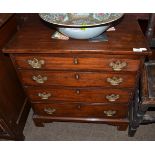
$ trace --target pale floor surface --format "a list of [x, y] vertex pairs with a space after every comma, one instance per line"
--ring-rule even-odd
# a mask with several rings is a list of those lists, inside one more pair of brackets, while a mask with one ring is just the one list
[[45, 127], [36, 127], [33, 122], [32, 117], [32, 110], [31, 110], [24, 130], [25, 140], [28, 141], [154, 141], [155, 139], [155, 124], [145, 125], [141, 125], [138, 129], [134, 137], [128, 137], [128, 135], [127, 131], [117, 131], [116, 127], [104, 124], [83, 123], [79, 123], [59, 122], [49, 123], [45, 124]]

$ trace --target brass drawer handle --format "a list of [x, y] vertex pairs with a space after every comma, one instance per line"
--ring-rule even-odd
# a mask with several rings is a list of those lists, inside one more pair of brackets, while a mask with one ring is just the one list
[[44, 92], [42, 93], [38, 93], [38, 96], [42, 98], [40, 99], [47, 100], [51, 95], [51, 93], [48, 93]]
[[53, 113], [57, 110], [53, 108], [44, 108], [44, 112], [45, 112], [50, 115], [55, 114]]
[[123, 82], [123, 78], [119, 77], [115, 77], [115, 76], [111, 78], [107, 78], [107, 82], [111, 83], [109, 84], [113, 86], [114, 86], [118, 85]]
[[45, 77], [47, 76], [43, 77], [40, 75], [36, 76], [33, 76], [32, 79], [37, 83], [41, 84], [45, 82], [46, 80], [47, 82], [47, 77]]
[[78, 62], [78, 58], [74, 58], [73, 63], [74, 61], [75, 66], [76, 65], [80, 62]]
[[119, 60], [112, 62], [108, 65], [115, 71], [120, 71], [124, 68], [127, 67], [127, 62], [123, 62]]
[[106, 110], [108, 111], [104, 111], [104, 113], [107, 117], [111, 117], [115, 115], [116, 113], [116, 111], [112, 110]]
[[118, 100], [120, 96], [117, 94], [113, 94], [109, 95], [106, 95], [106, 99], [111, 102], [113, 102], [117, 100], [117, 98]]
[[34, 60], [29, 60], [27, 61], [29, 65], [33, 68], [37, 68], [38, 69], [42, 67], [43, 64], [44, 66], [45, 62], [44, 60], [39, 60], [35, 58], [32, 59]]

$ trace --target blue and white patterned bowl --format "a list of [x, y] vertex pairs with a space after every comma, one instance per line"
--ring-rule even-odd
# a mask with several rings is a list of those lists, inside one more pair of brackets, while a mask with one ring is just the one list
[[110, 27], [111, 23], [117, 20], [123, 16], [123, 14], [121, 13], [40, 13], [39, 16], [44, 20], [48, 22], [56, 25], [58, 29], [58, 31], [67, 36], [72, 38], [79, 39], [87, 39], [95, 37], [99, 35], [105, 31]]

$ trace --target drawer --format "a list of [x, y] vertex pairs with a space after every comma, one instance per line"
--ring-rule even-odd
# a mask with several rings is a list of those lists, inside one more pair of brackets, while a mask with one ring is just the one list
[[85, 89], [79, 88], [60, 88], [62, 89], [55, 88], [51, 88], [33, 87], [29, 87], [25, 90], [27, 90], [28, 95], [32, 102], [33, 101], [64, 101], [81, 102], [100, 103], [104, 102], [115, 103], [128, 103], [130, 98], [130, 95], [129, 91], [125, 90], [117, 89], [99, 89], [83, 88]]
[[137, 71], [139, 67], [140, 61], [135, 59], [121, 58], [121, 56], [111, 56], [93, 57], [72, 56], [68, 57], [63, 56], [41, 56], [37, 55], [31, 56], [19, 56], [15, 55], [14, 58], [18, 68], [27, 69], [39, 69], [66, 70], [80, 70], [78, 69], [85, 70], [97, 70], [116, 71]]
[[52, 85], [53, 86], [76, 86], [83, 87], [87, 86], [94, 87], [115, 87], [120, 88], [118, 87], [125, 88], [123, 87], [130, 88], [135, 86], [136, 77], [136, 73], [135, 72], [128, 74], [109, 73], [93, 72], [69, 72], [51, 71], [47, 71], [23, 70], [18, 71], [20, 72], [21, 78], [24, 85], [44, 86]]
[[127, 117], [128, 113], [128, 106], [126, 105], [105, 105], [95, 105], [77, 104], [63, 104], [59, 103], [59, 104], [52, 103], [48, 104], [46, 103], [42, 103], [36, 104], [36, 102], [33, 106], [35, 114], [43, 116], [62, 117], [80, 117], [97, 118], [123, 118]]

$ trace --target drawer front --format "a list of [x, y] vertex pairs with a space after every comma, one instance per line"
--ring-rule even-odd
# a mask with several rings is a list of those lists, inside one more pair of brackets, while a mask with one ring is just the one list
[[106, 56], [97, 58], [91, 57], [79, 57], [81, 56], [75, 57], [62, 57], [42, 56], [17, 56], [15, 55], [14, 57], [18, 68], [29, 69], [43, 69], [62, 70], [80, 70], [78, 69], [85, 70], [97, 70], [116, 71], [137, 71], [139, 67], [140, 61], [138, 60], [134, 60], [125, 58], [121, 58], [114, 56]]
[[80, 89], [76, 88], [76, 89], [66, 88], [66, 89], [43, 88], [37, 87], [39, 88], [30, 87], [26, 89], [31, 101], [64, 101], [81, 102], [100, 103], [104, 102], [113, 103], [128, 103], [130, 98], [130, 94], [127, 90], [113, 89], [89, 89], [91, 88]]
[[102, 118], [123, 118], [127, 117], [128, 113], [128, 107], [125, 105], [93, 105], [75, 104], [60, 104], [62, 103], [56, 104], [52, 103], [48, 104], [46, 103], [42, 103], [36, 104], [36, 103], [33, 105], [35, 114], [44, 116], [67, 117], [79, 117]]
[[54, 72], [48, 71], [39, 71], [31, 70], [33, 71], [27, 70], [20, 70], [21, 79], [22, 79], [24, 85], [28, 85], [43, 86], [47, 85], [58, 86], [77, 86], [84, 87], [88, 86], [101, 87], [116, 87], [120, 88], [120, 87], [124, 88], [125, 87], [129, 88], [134, 87], [136, 78], [136, 73], [124, 74], [112, 73], [108, 73], [88, 72], [64, 72], [52, 71]]

